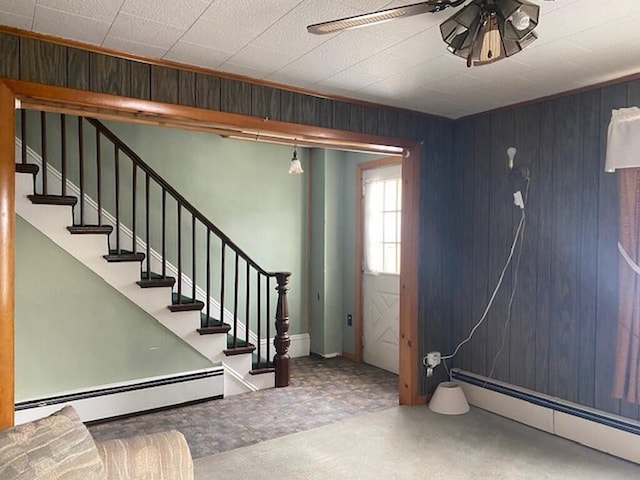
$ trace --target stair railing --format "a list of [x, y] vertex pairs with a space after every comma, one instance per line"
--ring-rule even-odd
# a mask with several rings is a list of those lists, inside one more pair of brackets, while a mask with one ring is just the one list
[[[275, 387], [283, 387], [289, 384], [289, 317], [287, 296], [290, 272], [267, 272], [101, 122], [92, 118], [77, 117], [75, 155], [69, 147], [69, 139], [74, 138], [67, 128], [71, 120], [63, 114], [39, 114], [39, 147], [42, 160], [40, 186], [43, 196], [54, 195], [67, 196], [67, 182], [76, 181], [79, 189], [78, 204], [74, 210], [74, 226], [89, 229], [109, 226], [103, 224], [106, 213], [115, 217], [114, 231], [109, 237], [109, 256], [118, 261], [139, 259], [141, 263], [141, 281], [168, 280], [167, 263], [175, 259], [177, 269], [173, 307], [179, 312], [197, 302], [197, 282], [204, 285], [204, 302], [200, 334], [214, 333], [224, 323], [227, 302], [231, 303], [231, 325], [226, 354], [252, 350], [250, 332], [254, 325], [256, 336], [253, 374], [275, 368]], [[60, 173], [59, 185], [50, 185], [52, 177], [48, 171], [54, 153], [50, 151], [48, 136], [52, 132], [60, 136], [60, 151], [54, 154]], [[30, 137], [26, 110], [20, 110], [22, 144], [21, 163], [27, 164], [27, 150]], [[277, 294], [274, 343], [275, 353], [271, 362], [270, 328], [272, 280]], [[176, 250], [173, 259], [168, 250], [170, 235], [175, 235]], [[120, 233], [130, 227], [132, 241], [127, 246]], [[92, 217], [86, 206], [94, 200], [97, 205], [97, 217]], [[92, 140], [86, 137], [85, 125], [92, 127], [94, 134]], [[174, 203], [175, 225], [169, 211], [169, 202]], [[211, 300], [217, 296], [218, 302], [217, 311], [213, 311]], [[189, 257], [190, 265], [184, 266], [182, 257]], [[188, 274], [191, 278], [188, 292], [185, 278]], [[105, 175], [113, 175], [112, 183], [105, 181]], [[185, 229], [190, 241], [185, 248]], [[160, 203], [160, 213], [151, 206]], [[261, 339], [266, 339], [264, 350], [261, 344]], [[108, 186], [114, 187], [112, 191], [104, 189]], [[211, 253], [217, 249], [217, 258]], [[157, 267], [161, 272], [152, 272]]]

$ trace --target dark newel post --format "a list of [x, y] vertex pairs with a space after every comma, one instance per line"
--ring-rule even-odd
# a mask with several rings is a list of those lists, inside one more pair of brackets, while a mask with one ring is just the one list
[[278, 298], [275, 321], [276, 333], [274, 340], [274, 345], [276, 352], [274, 357], [275, 379], [275, 387], [285, 387], [289, 385], [290, 373], [290, 358], [288, 354], [288, 350], [290, 345], [290, 339], [288, 334], [289, 326], [289, 316], [287, 296], [289, 278], [292, 274], [289, 272], [280, 272], [276, 274]]

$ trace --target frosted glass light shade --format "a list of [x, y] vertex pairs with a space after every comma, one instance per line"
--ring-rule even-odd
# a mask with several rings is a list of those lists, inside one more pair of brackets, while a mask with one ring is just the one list
[[293, 157], [291, 160], [289, 168], [288, 173], [294, 175], [298, 175], [304, 173], [301, 163], [297, 156], [297, 152], [294, 148]]
[[464, 393], [461, 387], [454, 382], [441, 382], [438, 386], [434, 394], [429, 403], [429, 408], [432, 412], [448, 415], [458, 415], [467, 413], [470, 409]]

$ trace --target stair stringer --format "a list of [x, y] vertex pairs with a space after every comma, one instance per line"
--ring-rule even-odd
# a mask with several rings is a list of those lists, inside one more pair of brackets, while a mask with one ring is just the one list
[[102, 256], [108, 252], [107, 236], [103, 234], [73, 235], [65, 228], [73, 224], [72, 208], [66, 206], [33, 204], [26, 196], [33, 193], [33, 176], [29, 174], [16, 173], [15, 212], [40, 231], [55, 243], [97, 274], [177, 336], [215, 364], [222, 364], [225, 370], [224, 377], [224, 395], [227, 396], [274, 387], [274, 373], [267, 373], [256, 376], [251, 375], [251, 354], [242, 354], [235, 357], [245, 357], [243, 362], [227, 357], [223, 351], [226, 347], [226, 334], [201, 335], [196, 331], [200, 326], [200, 311], [172, 312], [168, 309], [172, 291], [171, 287], [150, 288], [144, 289], [135, 284], [140, 278], [140, 262], [107, 262]]

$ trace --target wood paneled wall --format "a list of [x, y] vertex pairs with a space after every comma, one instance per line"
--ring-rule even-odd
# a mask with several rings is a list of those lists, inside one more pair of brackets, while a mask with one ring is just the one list
[[438, 123], [444, 120], [416, 113], [378, 106], [341, 101], [194, 71], [155, 65], [84, 50], [29, 37], [0, 32], [0, 50], [2, 57], [0, 64], [0, 76], [38, 83], [213, 110], [287, 122], [396, 138], [420, 139], [431, 123]]
[[[513, 191], [524, 188], [525, 183], [509, 174], [506, 167], [506, 148], [517, 147], [516, 165], [529, 168], [530, 179], [523, 246], [510, 324], [505, 328], [517, 254], [485, 322], [451, 364], [457, 367], [484, 375], [489, 374], [498, 351], [502, 349], [493, 373], [494, 378], [587, 406], [635, 419], [640, 418], [638, 406], [614, 399], [611, 393], [617, 324], [618, 266], [617, 244], [618, 208], [616, 175], [604, 172], [606, 133], [612, 109], [640, 104], [640, 81], [636, 80], [509, 110], [504, 110], [458, 121], [453, 131], [452, 182], [449, 216], [454, 218], [452, 251], [447, 253], [452, 273], [450, 332], [443, 330], [441, 319], [427, 315], [422, 319], [426, 331], [439, 332], [428, 344], [436, 349], [436, 340], [451, 348], [465, 337], [482, 314], [507, 256], [520, 216], [520, 210], [513, 205]], [[434, 303], [430, 297], [424, 304], [431, 309]]]

